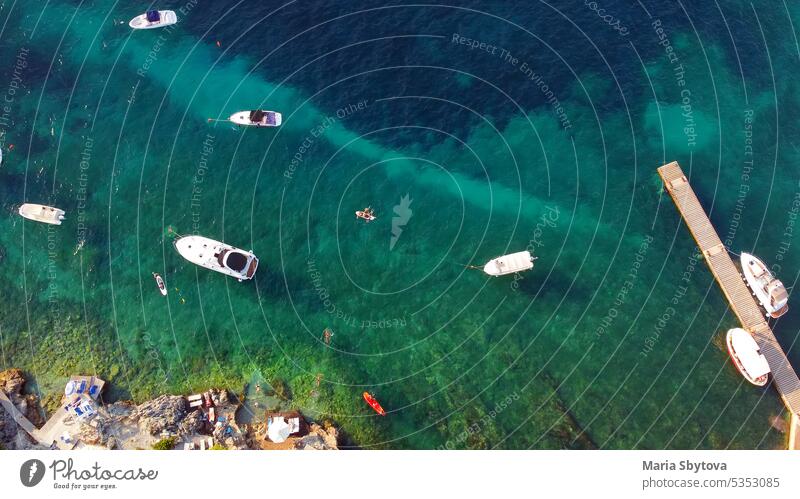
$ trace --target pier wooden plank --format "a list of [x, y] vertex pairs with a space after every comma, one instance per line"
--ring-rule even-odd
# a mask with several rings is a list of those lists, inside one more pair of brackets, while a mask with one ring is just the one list
[[705, 211], [694, 192], [687, 178], [677, 162], [672, 162], [657, 169], [662, 179], [666, 188], [705, 259], [711, 271], [735, 314], [742, 324], [754, 337], [766, 359], [772, 372], [773, 383], [790, 412], [796, 415], [800, 414], [800, 380], [770, 328], [760, 307], [755, 300], [725, 248]]

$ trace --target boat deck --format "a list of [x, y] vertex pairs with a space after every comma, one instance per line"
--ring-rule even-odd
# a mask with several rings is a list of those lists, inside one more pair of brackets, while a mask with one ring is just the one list
[[[744, 328], [753, 335], [770, 366], [774, 385], [792, 415], [793, 427], [800, 419], [794, 416], [800, 414], [800, 380], [766, 321], [764, 313], [756, 302], [694, 192], [686, 176], [677, 162], [673, 162], [658, 168], [658, 172], [662, 179], [667, 190], [700, 249], [710, 269], [732, 309]], [[791, 439], [790, 448], [797, 439]]]

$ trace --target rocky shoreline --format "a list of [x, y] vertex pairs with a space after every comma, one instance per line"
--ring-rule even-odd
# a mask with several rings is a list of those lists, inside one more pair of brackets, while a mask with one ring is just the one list
[[[186, 396], [165, 394], [139, 404], [124, 401], [98, 405], [91, 418], [76, 418], [63, 411], [63, 422], [56, 432], [60, 437], [62, 428], [70, 437], [58, 442], [60, 448], [126, 449], [221, 449], [240, 450], [250, 449], [269, 450], [338, 450], [339, 430], [330, 422], [317, 423], [303, 418], [305, 430], [276, 445], [267, 438], [266, 423], [237, 424], [235, 415], [243, 404], [225, 389], [210, 389], [202, 395], [206, 403], [201, 406], [191, 406]], [[21, 369], [8, 369], [0, 373], [0, 388], [14, 406], [36, 429], [31, 436], [23, 429], [9, 412], [0, 405], [0, 445], [4, 449], [50, 449], [37, 433], [44, 425], [55, 426], [50, 422], [45, 423], [40, 401], [36, 395], [24, 393], [26, 379]], [[60, 418], [58, 411], [52, 418]]]

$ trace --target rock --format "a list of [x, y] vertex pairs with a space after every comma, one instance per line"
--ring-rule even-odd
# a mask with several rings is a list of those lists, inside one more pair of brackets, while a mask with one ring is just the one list
[[11, 398], [14, 396], [19, 396], [25, 383], [25, 379], [22, 370], [15, 368], [13, 368], [0, 372], [0, 389], [4, 390], [7, 395]]
[[106, 448], [110, 450], [114, 450], [117, 446], [117, 442], [115, 437], [111, 436], [107, 439], [106, 444]]
[[326, 450], [325, 443], [323, 438], [315, 434], [310, 434], [297, 441], [295, 448], [302, 450]]
[[330, 427], [327, 432], [323, 439], [327, 448], [331, 449], [338, 449], [338, 431], [334, 427]]
[[24, 415], [27, 413], [29, 408], [27, 399], [23, 398], [19, 398], [17, 399], [12, 399], [13, 402], [17, 409]]
[[338, 450], [338, 431], [332, 424], [327, 424], [325, 429], [318, 424], [312, 423], [309, 429], [309, 434], [298, 440], [295, 445], [295, 449], [308, 450]]
[[135, 412], [131, 417], [137, 419], [139, 427], [151, 435], [157, 435], [166, 430], [173, 433], [178, 433], [180, 423], [187, 414], [186, 407], [186, 401], [183, 396], [163, 395], [157, 398], [137, 406]]
[[86, 444], [98, 446], [107, 444], [108, 437], [103, 432], [103, 426], [99, 424], [96, 426], [92, 426], [88, 424], [81, 424], [80, 429], [77, 434], [76, 439], [81, 441]]
[[189, 413], [180, 424], [180, 431], [182, 434], [189, 435], [196, 433], [205, 433], [206, 431], [207, 422], [204, 413], [201, 411], [197, 410]]

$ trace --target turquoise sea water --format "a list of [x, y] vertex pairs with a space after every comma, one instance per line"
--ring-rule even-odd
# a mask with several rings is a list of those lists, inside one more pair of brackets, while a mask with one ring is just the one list
[[[370, 2], [163, 1], [181, 20], [173, 29], [131, 32], [126, 22], [145, 8], [114, 2], [53, 1], [46, 4], [5, 1], [0, 9], [0, 91], [3, 95], [0, 242], [0, 367], [23, 367], [42, 396], [57, 392], [66, 373], [94, 373], [112, 381], [108, 401], [224, 385], [238, 392], [255, 373], [266, 378], [292, 407], [342, 426], [349, 445], [371, 448], [776, 448], [784, 441], [769, 421], [785, 412], [774, 390], [750, 387], [729, 363], [722, 338], [735, 321], [661, 184], [654, 168], [679, 160], [725, 242], [735, 251], [751, 250], [773, 265], [789, 288], [800, 276], [794, 225], [800, 201], [798, 162], [798, 9], [784, 2], [695, 5], [667, 2], [461, 2], [446, 5]], [[261, 262], [255, 281], [242, 283], [188, 264], [172, 249], [170, 228], [181, 234], [197, 233], [255, 251]], [[527, 248], [539, 256], [533, 271], [496, 280], [462, 266]], [[244, 130], [207, 120], [257, 106], [282, 112], [285, 124], [277, 130]], [[22, 220], [14, 211], [22, 201], [56, 205], [67, 211], [67, 222], [56, 228]], [[775, 324], [776, 335], [796, 363], [798, 315], [793, 309]], [[373, 205], [379, 218], [368, 226], [355, 220], [353, 211]], [[370, 390], [390, 414], [376, 416], [360, 396]], [[150, 276], [161, 272], [171, 293], [163, 299]], [[321, 340], [326, 326], [335, 331], [330, 347]]]

